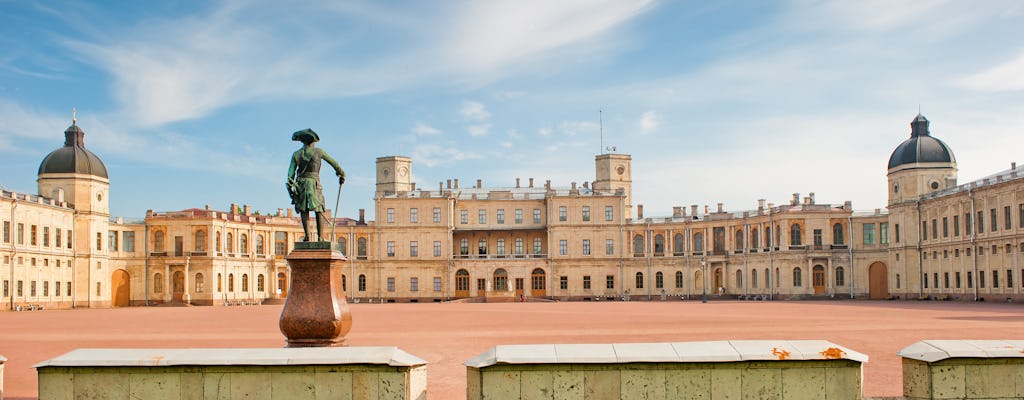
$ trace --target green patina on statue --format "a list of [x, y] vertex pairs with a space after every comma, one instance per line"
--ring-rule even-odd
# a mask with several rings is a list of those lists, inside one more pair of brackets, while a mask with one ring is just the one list
[[324, 241], [323, 226], [325, 203], [320, 177], [321, 160], [325, 161], [333, 167], [339, 179], [339, 185], [344, 184], [345, 180], [345, 173], [337, 162], [322, 149], [315, 147], [315, 142], [319, 141], [319, 135], [311, 129], [305, 129], [293, 133], [292, 140], [303, 142], [303, 147], [293, 153], [289, 166], [287, 188], [296, 210], [300, 215], [305, 236], [303, 240], [307, 242], [312, 241], [308, 225], [309, 215], [311, 211], [316, 213], [316, 223], [317, 237], [319, 241]]

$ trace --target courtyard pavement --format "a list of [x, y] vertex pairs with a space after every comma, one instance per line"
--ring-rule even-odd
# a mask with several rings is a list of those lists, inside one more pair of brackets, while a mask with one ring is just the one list
[[[662, 342], [746, 339], [826, 339], [870, 356], [864, 370], [864, 394], [870, 397], [901, 396], [901, 366], [896, 351], [922, 339], [1024, 339], [1024, 305], [999, 303], [847, 301], [711, 301], [706, 304], [693, 301], [459, 304], [352, 304], [353, 326], [346, 343], [353, 346], [396, 346], [428, 361], [428, 397], [432, 399], [462, 399], [465, 395], [465, 361], [497, 344]], [[34, 364], [78, 348], [283, 347], [285, 342], [277, 326], [282, 305], [223, 307], [137, 307], [133, 308], [0, 312], [0, 354], [7, 357], [4, 394], [7, 399], [35, 398], [37, 390]]]

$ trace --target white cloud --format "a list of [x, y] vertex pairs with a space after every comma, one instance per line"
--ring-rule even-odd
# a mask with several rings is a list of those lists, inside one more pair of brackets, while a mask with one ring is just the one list
[[490, 129], [492, 125], [490, 124], [484, 124], [480, 125], [472, 125], [467, 127], [468, 133], [472, 136], [484, 136], [489, 134]]
[[655, 131], [658, 129], [660, 122], [659, 118], [655, 111], [647, 111], [642, 113], [640, 118], [639, 125], [642, 133], [650, 133]]
[[425, 124], [421, 122], [417, 122], [411, 130], [411, 132], [419, 136], [428, 136], [439, 135], [443, 133], [443, 132], [429, 125]]
[[1024, 90], [1024, 52], [1022, 52], [1014, 58], [1004, 63], [964, 78], [960, 83], [965, 87], [972, 90], [987, 92], [994, 92], [1017, 91]]
[[422, 144], [416, 146], [412, 154], [412, 158], [417, 162], [429, 167], [433, 167], [443, 165], [450, 165], [458, 161], [482, 158], [474, 153], [470, 153], [464, 152], [452, 146], [444, 146], [433, 144]]
[[473, 101], [466, 101], [462, 103], [459, 112], [463, 117], [470, 120], [481, 121], [489, 119], [491, 115], [486, 109], [486, 107], [481, 103]]
[[499, 141], [499, 146], [503, 148], [511, 148], [513, 147], [513, 143], [508, 141], [501, 141], [500, 143]]
[[549, 136], [554, 132], [552, 128], [548, 127], [543, 127], [539, 129], [538, 130], [538, 134], [541, 136]]

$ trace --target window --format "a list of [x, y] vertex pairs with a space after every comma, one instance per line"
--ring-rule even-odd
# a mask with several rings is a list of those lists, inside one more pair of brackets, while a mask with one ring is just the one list
[[656, 273], [655, 278], [655, 288], [658, 289], [662, 289], [664, 286], [664, 278], [663, 273], [659, 271], [659, 272]]
[[24, 287], [23, 282], [22, 280], [18, 280], [16, 286], [16, 296], [21, 297], [24, 295]]
[[100, 282], [96, 282], [96, 296], [101, 296], [102, 290], [102, 283]]
[[341, 254], [347, 256], [347, 240], [344, 235], [339, 235], [337, 238], [338, 247], [340, 250]]
[[984, 288], [986, 287], [985, 276], [986, 276], [984, 271], [980, 271], [978, 275], [978, 284], [979, 288]]
[[543, 249], [542, 246], [542, 242], [540, 238], [536, 237], [533, 241], [533, 254], [537, 255], [541, 254]]
[[[613, 219], [614, 214], [614, 210], [613, 206], [606, 206], [605, 209], [605, 221], [612, 221]], [[1024, 205], [1021, 206], [1024, 207]], [[1024, 208], [1021, 209], [1024, 210]]]
[[516, 238], [515, 241], [515, 248], [514, 250], [516, 255], [522, 255], [524, 251], [523, 246], [523, 239], [521, 238]]
[[693, 244], [693, 248], [694, 252], [703, 252], [703, 234], [699, 232], [698, 233], [694, 233], [692, 242]]
[[393, 208], [390, 208], [386, 209], [386, 222], [389, 223], [394, 223], [395, 221], [395, 209]]
[[[673, 254], [677, 256], [683, 255], [685, 251], [684, 242], [684, 238], [683, 234], [676, 234], [673, 238]], [[754, 236], [755, 242], [756, 242], [756, 236]], [[756, 243], [755, 245], [756, 248]]]
[[45, 247], [49, 247], [50, 245], [50, 232], [49, 227], [43, 227], [43, 246]]
[[386, 280], [386, 288], [388, 292], [394, 292], [395, 290], [395, 278], [393, 277], [388, 277]]
[[753, 288], [757, 288], [758, 286], [758, 274], [756, 269], [752, 269], [754, 270], [751, 270], [751, 275], [750, 280], [752, 289]]
[[644, 277], [642, 272], [637, 272], [635, 276], [635, 288], [638, 289], [642, 289], [644, 286]]
[[249, 278], [247, 274], [243, 274], [241, 280], [241, 284], [242, 292], [248, 292], [249, 290]]
[[679, 271], [677, 271], [675, 275], [675, 286], [677, 289], [685, 287], [684, 286], [684, 276], [683, 272]]
[[[31, 225], [30, 230], [30, 245], [34, 246], [37, 245], [37, 229], [38, 229], [37, 225]], [[100, 250], [99, 246], [96, 250]]]
[[119, 236], [117, 231], [111, 230], [108, 233], [108, 243], [107, 248], [111, 251], [117, 251], [119, 247], [118, 242]]
[[813, 232], [813, 245], [817, 248], [821, 248], [823, 244], [823, 233], [821, 229], [814, 229]]
[[802, 244], [801, 240], [802, 238], [800, 225], [794, 223], [791, 227], [791, 240], [790, 245], [798, 246]]
[[343, 292], [347, 291], [347, 276], [344, 274], [341, 275], [342, 290]]
[[894, 226], [895, 232], [895, 242], [898, 243], [900, 242], [900, 228], [899, 224], [895, 224]]
[[[436, 291], [441, 291], [442, 289], [442, 278], [440, 277], [434, 277], [433, 280], [433, 290]], [[467, 280], [467, 284], [468, 286], [468, 282]]]
[[942, 220], [942, 234], [943, 238], [948, 237], [948, 217], [943, 217]]
[[582, 220], [586, 222], [586, 221], [590, 221], [590, 207], [588, 206], [583, 206], [582, 209]]
[[418, 242], [416, 241], [411, 241], [410, 244], [410, 257], [418, 257]]
[[386, 243], [387, 249], [386, 253], [388, 257], [395, 257], [396, 253], [395, 248], [395, 241], [389, 241]]
[[1013, 286], [1013, 271], [1007, 268], [1006, 273], [1006, 287], [1008, 288], [1012, 288]]
[[[123, 231], [122, 234], [122, 251], [127, 252], [135, 252], [135, 232], [131, 231]], [[58, 243], [59, 241], [59, 230], [58, 228], [57, 233]]]
[[589, 275], [585, 275], [584, 277], [583, 275], [583, 289], [586, 290], [590, 290], [591, 288], [591, 278]]
[[358, 283], [357, 281], [358, 287], [358, 291], [362, 292], [366, 291], [366, 278], [365, 274], [360, 274], [358, 277]]
[[468, 224], [468, 219], [469, 221], [468, 214], [468, 210], [460, 210], [460, 223], [463, 224]]
[[433, 244], [433, 256], [436, 257], [440, 257], [441, 255], [441, 242], [439, 241], [434, 241]]
[[563, 239], [562, 239], [560, 240], [559, 241], [559, 254], [562, 255], [567, 255], [567, 240]]
[[560, 289], [564, 290], [568, 289], [568, 277], [566, 276], [560, 276]]
[[559, 211], [559, 221], [567, 221], [567, 210], [566, 206], [559, 206], [558, 213]]
[[997, 231], [997, 211], [995, 208], [991, 208], [993, 209], [990, 209], [990, 226], [991, 232], [993, 232]]
[[664, 255], [664, 238], [661, 234], [657, 234], [654, 238], [654, 256], [660, 256]]
[[920, 236], [922, 241], [927, 239], [927, 221], [921, 221], [921, 229]]
[[802, 285], [802, 273], [801, 268], [797, 267], [793, 269], [793, 286], [796, 287], [801, 287]]
[[228, 292], [234, 292], [234, 275], [232, 274], [228, 274], [227, 280]]
[[437, 223], [441, 222], [441, 210], [442, 209], [434, 207], [432, 213], [432, 222]]
[[932, 239], [937, 239], [938, 237], [937, 221], [936, 219], [932, 219]]
[[607, 275], [606, 278], [606, 289], [614, 289], [615, 284], [614, 275]]
[[256, 238], [256, 254], [261, 256], [265, 254], [264, 237], [262, 234], [258, 234]]
[[958, 237], [960, 234], [959, 215], [954, 215], [952, 224], [953, 226], [953, 236]]
[[970, 271], [966, 272], [967, 288], [973, 288], [973, 281], [972, 272]]
[[24, 224], [22, 223], [18, 223], [17, 226], [17, 244], [24, 244]]
[[1018, 219], [1018, 227], [1020, 228], [1024, 228], [1024, 203], [1020, 203], [1022, 204], [1019, 204]]
[[66, 296], [71, 296], [72, 294], [72, 283], [70, 282], [66, 282]]
[[992, 274], [992, 288], [998, 288], [999, 286], [999, 271], [993, 269]]
[[42, 295], [45, 296], [49, 296], [49, 282], [47, 281], [43, 281], [42, 284]]
[[606, 255], [613, 255], [614, 253], [614, 243], [613, 239], [606, 239]]
[[367, 258], [367, 239], [363, 237], [357, 238], [357, 257], [363, 259]]
[[[200, 293], [204, 292], [205, 288], [205, 281], [204, 276], [202, 273], [198, 273], [196, 274], [195, 275], [195, 281], [194, 285], [195, 287], [195, 292]], [[262, 275], [259, 276], [262, 277]]]
[[492, 286], [494, 291], [507, 291], [508, 289], [507, 272], [503, 269], [498, 268], [493, 274], [493, 282]]
[[[750, 233], [751, 247], [752, 250], [756, 250], [759, 246], [759, 240], [758, 231], [755, 227], [755, 229], [751, 229]], [[681, 252], [681, 247], [680, 250], [677, 250], [677, 254]], [[681, 236], [680, 239], [681, 241]]]
[[486, 290], [486, 279], [477, 279], [477, 290], [482, 293], [482, 292]]
[[[10, 221], [4, 221], [3, 224], [3, 242], [6, 243], [10, 243], [11, 239], [11, 228]], [[1024, 208], [1022, 208], [1022, 211], [1024, 211]]]
[[533, 212], [533, 223], [541, 223], [541, 210], [539, 209], [534, 209]]
[[867, 245], [871, 245], [875, 244], [875, 225], [866, 223], [867, 224], [863, 224], [863, 244]]
[[[280, 255], [285, 255], [287, 250], [286, 251], [287, 241], [287, 232], [275, 232], [275, 254]], [[342, 248], [344, 253], [345, 246], [343, 244]], [[344, 243], [343, 240], [339, 240], [339, 243]], [[219, 243], [217, 244], [219, 252]], [[219, 236], [217, 241], [219, 242]]]
[[[62, 245], [62, 238], [61, 229], [59, 228], [55, 228], [55, 232], [54, 241], [55, 247], [60, 248]], [[133, 240], [132, 246], [133, 244], [133, 249], [130, 251], [134, 251], [134, 242]], [[132, 236], [134, 240], [134, 233], [132, 231], [133, 236]]]
[[412, 292], [418, 291], [418, 277], [410, 277], [410, 291], [414, 291]]
[[948, 272], [943, 272], [944, 287], [948, 289], [950, 286], [950, 277]]
[[487, 253], [487, 241], [484, 239], [479, 239], [478, 242], [478, 255], [486, 255]]
[[635, 256], [642, 256], [644, 252], [644, 247], [643, 238], [640, 234], [636, 234], [634, 238], [633, 243], [633, 252]]
[[836, 267], [835, 272], [835, 285], [838, 286], [844, 286], [845, 284], [845, 272], [843, 267]]
[[410, 214], [410, 223], [418, 223], [418, 208], [412, 208], [409, 210]]
[[983, 211], [977, 211], [977, 220], [976, 218], [977, 232], [979, 234], [984, 233], [984, 216]]
[[522, 224], [523, 222], [523, 210], [521, 209], [515, 209], [514, 213], [515, 223], [518, 224]]
[[590, 241], [589, 239], [584, 239], [582, 245], [583, 243], [583, 255], [588, 256], [591, 254], [591, 250]]
[[96, 250], [98, 251], [102, 251], [102, 239], [103, 241], [102, 233], [97, 232], [96, 235]]
[[1008, 230], [1011, 229], [1012, 225], [1011, 216], [1011, 207], [1009, 206], [1005, 206], [1004, 209], [1004, 229]]
[[478, 223], [481, 224], [486, 224], [487, 218], [487, 214], [485, 209], [479, 209], [478, 212]]
[[505, 222], [505, 210], [503, 209], [500, 209], [496, 210], [496, 223], [499, 224], [504, 224]]
[[9, 280], [5, 280], [3, 281], [2, 290], [2, 295], [3, 297], [7, 297], [9, 296], [10, 288], [10, 282]]
[[955, 288], [959, 289], [960, 287], [961, 289], [961, 274], [958, 270], [956, 273], [955, 271], [954, 278]]
[[879, 224], [879, 236], [881, 244], [889, 244], [888, 226], [888, 222], [884, 222]]
[[222, 274], [218, 273], [217, 276], [217, 289], [215, 289], [219, 292], [223, 291], [223, 279]]

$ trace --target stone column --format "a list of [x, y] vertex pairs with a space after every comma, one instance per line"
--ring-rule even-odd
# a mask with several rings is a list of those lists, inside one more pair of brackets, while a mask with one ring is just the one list
[[171, 272], [170, 265], [165, 265], [164, 284], [164, 300], [167, 304], [172, 300], [172, 296], [173, 290]]
[[343, 345], [344, 337], [351, 328], [351, 315], [341, 285], [342, 268], [346, 259], [339, 251], [331, 249], [331, 242], [298, 242], [295, 250], [286, 257], [291, 269], [291, 282], [288, 294], [279, 322], [280, 330], [287, 339], [287, 347], [330, 347]]
[[191, 299], [190, 294], [189, 286], [190, 272], [190, 256], [186, 258], [186, 263], [184, 269], [184, 278], [183, 287], [184, 285], [183, 302], [186, 304], [190, 304]]

